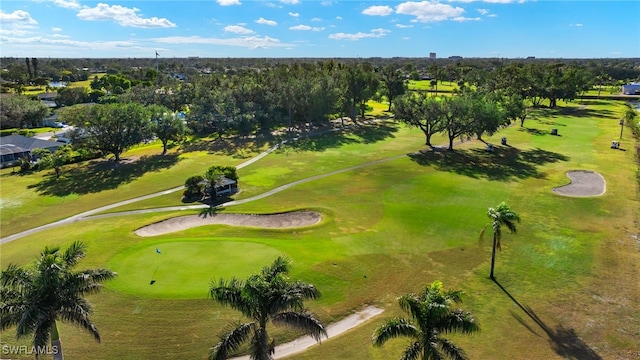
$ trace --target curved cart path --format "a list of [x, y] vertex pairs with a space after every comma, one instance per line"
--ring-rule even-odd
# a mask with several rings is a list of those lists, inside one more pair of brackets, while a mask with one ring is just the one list
[[[349, 316], [341, 320], [331, 324], [326, 327], [326, 330], [329, 338], [339, 335], [361, 324], [384, 311], [384, 310], [373, 306], [369, 306], [363, 310]], [[295, 340], [275, 347], [274, 359], [279, 359], [302, 352], [312, 346], [317, 344], [317, 342], [309, 336], [303, 336]], [[240, 357], [233, 358], [230, 360], [248, 360], [251, 358], [247, 355]]]

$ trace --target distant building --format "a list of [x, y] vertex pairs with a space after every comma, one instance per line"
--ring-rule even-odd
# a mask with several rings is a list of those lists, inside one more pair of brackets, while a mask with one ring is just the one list
[[454, 60], [460, 60], [464, 57], [460, 56], [450, 56], [449, 59]]
[[57, 142], [53, 142], [20, 135], [9, 135], [11, 136], [0, 137], [0, 167], [10, 166], [21, 158], [31, 158], [31, 152], [36, 149], [47, 149], [53, 153], [60, 147], [64, 145], [64, 144]]
[[436, 59], [436, 53], [434, 52], [430, 52], [429, 57], [431, 59]]
[[622, 93], [625, 95], [636, 95], [640, 94], [640, 83], [629, 83], [631, 84], [622, 85]]

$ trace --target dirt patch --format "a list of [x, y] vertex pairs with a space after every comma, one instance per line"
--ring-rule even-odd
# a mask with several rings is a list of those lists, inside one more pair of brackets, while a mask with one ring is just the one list
[[606, 192], [606, 182], [602, 175], [596, 172], [583, 170], [567, 171], [567, 175], [571, 180], [570, 184], [554, 188], [553, 191], [558, 194], [566, 196], [581, 197], [587, 197], [600, 196]]
[[269, 228], [289, 228], [313, 225], [321, 221], [321, 214], [311, 211], [298, 211], [294, 212], [275, 214], [256, 215], [254, 214], [233, 214], [225, 213], [209, 215], [191, 215], [175, 217], [142, 227], [134, 231], [136, 234], [144, 237], [155, 236], [180, 231], [195, 227], [216, 224]]

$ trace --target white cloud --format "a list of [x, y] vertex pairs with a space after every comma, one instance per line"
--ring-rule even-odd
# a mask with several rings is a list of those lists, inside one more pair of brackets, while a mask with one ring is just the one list
[[395, 26], [399, 28], [411, 28], [414, 26], [412, 25], [396, 24]]
[[489, 14], [488, 17], [498, 17], [498, 15], [496, 14]]
[[53, 35], [49, 35], [53, 38], [70, 38], [70, 36], [61, 34], [51, 34]]
[[[19, 37], [25, 36], [30, 33], [32, 32], [30, 31], [18, 28], [14, 28], [10, 29], [0, 28], [0, 35], [13, 36], [21, 36]], [[0, 43], [3, 43], [3, 47], [4, 45], [4, 41], [0, 36]]]
[[402, 37], [403, 40], [410, 40], [410, 37]]
[[373, 16], [387, 16], [393, 13], [393, 9], [391, 7], [387, 6], [370, 6], [362, 11], [362, 14]]
[[[15, 36], [26, 36], [34, 30], [37, 26], [38, 22], [32, 18], [28, 12], [21, 10], [17, 10], [10, 13], [5, 13], [0, 10], [0, 35]], [[4, 41], [0, 40], [0, 44], [3, 44], [3, 50], [5, 50]]]
[[236, 25], [229, 25], [224, 28], [224, 32], [228, 32], [238, 34], [246, 35], [254, 33], [255, 32], [242, 26]]
[[261, 17], [257, 20], [255, 20], [255, 24], [256, 23], [264, 25], [275, 26], [277, 25], [277, 22], [272, 20], [268, 20]]
[[63, 8], [72, 9], [78, 9], [82, 8], [82, 5], [76, 0], [53, 0], [53, 3], [58, 6]]
[[283, 2], [281, 3], [292, 5], [298, 4], [301, 2], [298, 0], [280, 0], [280, 2]]
[[151, 40], [159, 43], [172, 44], [182, 44], [219, 45], [226, 46], [243, 47], [251, 49], [281, 47], [290, 47], [292, 44], [281, 43], [280, 40], [272, 38], [267, 36], [263, 37], [255, 36], [224, 39], [216, 38], [205, 38], [198, 36], [185, 37], [181, 36], [157, 38]]
[[28, 12], [21, 10], [17, 10], [11, 13], [5, 13], [0, 10], [0, 22], [4, 23], [24, 25], [34, 25], [38, 24], [37, 21], [32, 18]]
[[322, 20], [321, 18], [315, 17], [310, 20], [313, 22], [321, 22]]
[[102, 41], [92, 42], [80, 41], [65, 39], [53, 39], [49, 37], [11, 38], [3, 37], [0, 40], [3, 44], [12, 45], [28, 45], [32, 46], [37, 45], [44, 45], [67, 46], [74, 50], [83, 49], [83, 51], [90, 50], [98, 50], [103, 51], [111, 49], [126, 48], [136, 48], [137, 44], [132, 41]]
[[62, 31], [62, 28], [57, 27], [53, 27], [52, 26], [51, 31], [55, 32], [59, 32]]
[[226, 6], [241, 5], [241, 2], [238, 0], [216, 0], [217, 3], [221, 6]]
[[477, 9], [478, 12], [482, 15], [487, 15], [489, 12], [489, 10], [487, 9]]
[[343, 40], [356, 41], [365, 38], [379, 38], [385, 36], [391, 31], [381, 28], [371, 30], [369, 33], [365, 33], [359, 32], [354, 34], [342, 33], [337, 33], [329, 35], [329, 38], [335, 40]]
[[338, 20], [342, 20], [343, 18], [340, 16], [336, 16], [337, 21]]
[[299, 13], [290, 12], [287, 14], [293, 17], [299, 17]]
[[294, 26], [288, 28], [291, 30], [308, 31], [321, 31], [325, 29], [324, 27], [313, 27], [306, 25], [304, 25], [300, 24], [302, 25], [298, 25]]
[[333, 5], [334, 1], [330, 0], [322, 0], [321, 3], [321, 5], [325, 6], [329, 6]]
[[396, 13], [401, 14], [411, 15], [416, 17], [415, 21], [422, 22], [433, 22], [442, 21], [454, 18], [459, 17], [464, 13], [464, 9], [459, 7], [454, 7], [450, 5], [426, 1], [419, 2], [408, 2], [402, 3], [396, 6]]
[[271, 2], [264, 4], [268, 7], [273, 8], [282, 8], [282, 6], [275, 4]]
[[77, 17], [82, 20], [89, 21], [112, 20], [125, 27], [150, 28], [172, 28], [177, 26], [167, 19], [154, 17], [150, 18], [142, 18], [138, 16], [137, 12], [141, 11], [137, 8], [129, 8], [118, 5], [111, 5], [100, 3], [94, 8], [83, 8], [77, 13]]
[[482, 19], [479, 17], [472, 18], [464, 17], [456, 17], [451, 20], [458, 22], [476, 21], [480, 21]]

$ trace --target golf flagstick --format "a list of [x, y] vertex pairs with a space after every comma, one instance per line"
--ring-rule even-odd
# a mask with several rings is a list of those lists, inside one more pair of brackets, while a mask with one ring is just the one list
[[152, 285], [156, 282], [155, 277], [158, 269], [159, 263], [158, 258], [159, 260], [159, 254], [160, 256], [161, 252], [157, 247], [156, 250], [156, 267], [152, 276], [152, 278], [150, 282], [150, 285]]

